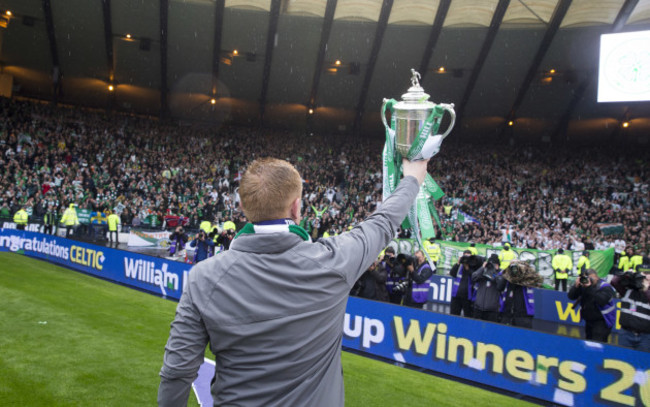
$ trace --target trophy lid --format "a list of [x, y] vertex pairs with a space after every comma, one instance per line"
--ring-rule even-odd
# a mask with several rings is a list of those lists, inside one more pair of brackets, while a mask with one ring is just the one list
[[411, 86], [406, 93], [402, 95], [402, 101], [411, 104], [421, 104], [428, 105], [433, 103], [429, 101], [429, 94], [425, 93], [424, 89], [420, 85], [419, 80], [421, 76], [418, 72], [411, 68], [412, 75], [411, 82]]

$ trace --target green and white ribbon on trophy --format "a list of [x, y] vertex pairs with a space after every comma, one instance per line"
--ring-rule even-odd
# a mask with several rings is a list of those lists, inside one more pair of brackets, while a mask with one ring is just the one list
[[[402, 173], [402, 157], [411, 161], [426, 160], [438, 153], [443, 140], [451, 131], [455, 123], [454, 104], [438, 104], [428, 101], [429, 95], [425, 93], [419, 82], [420, 74], [412, 69], [411, 87], [402, 97], [402, 101], [384, 99], [381, 111], [383, 123], [386, 129], [386, 141], [383, 152], [383, 200], [389, 197], [397, 187]], [[402, 225], [403, 228], [411, 228], [417, 239], [418, 243], [422, 248], [422, 238], [427, 239], [435, 236], [432, 218], [432, 214], [440, 224], [432, 201], [441, 198], [444, 194], [432, 177], [428, 173], [415, 201]], [[444, 135], [437, 134], [445, 111], [451, 114], [451, 122]], [[390, 127], [386, 121], [386, 113], [387, 109], [391, 114]], [[433, 264], [425, 251], [426, 256], [433, 269]]]

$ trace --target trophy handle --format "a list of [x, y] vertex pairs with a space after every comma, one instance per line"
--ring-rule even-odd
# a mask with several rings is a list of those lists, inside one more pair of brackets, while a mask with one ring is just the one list
[[448, 128], [444, 134], [442, 134], [442, 139], [446, 138], [453, 128], [455, 124], [456, 116], [454, 109], [454, 105], [453, 103], [449, 104], [444, 104], [439, 104], [440, 108], [441, 107], [449, 113], [451, 117], [451, 121], [448, 127]]
[[381, 110], [381, 116], [382, 122], [385, 127], [387, 130], [391, 128], [390, 127], [387, 122], [385, 113], [386, 107], [386, 106], [390, 100], [391, 99], [388, 99], [384, 98]]

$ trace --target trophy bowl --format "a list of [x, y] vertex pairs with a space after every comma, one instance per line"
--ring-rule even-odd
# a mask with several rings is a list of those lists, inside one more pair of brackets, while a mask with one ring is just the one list
[[[443, 140], [452, 129], [455, 123], [454, 104], [436, 104], [428, 100], [429, 96], [419, 84], [420, 74], [413, 69], [412, 70], [411, 86], [406, 93], [402, 95], [402, 100], [394, 104], [392, 111], [393, 119], [395, 123], [395, 148], [403, 157], [407, 157], [412, 145], [429, 120], [431, 121], [434, 132], [437, 131], [445, 111], [449, 112], [451, 116], [451, 122], [447, 130], [442, 136]], [[386, 121], [386, 117], [382, 113], [382, 120], [386, 128], [389, 127]], [[384, 98], [384, 105], [389, 101]]]

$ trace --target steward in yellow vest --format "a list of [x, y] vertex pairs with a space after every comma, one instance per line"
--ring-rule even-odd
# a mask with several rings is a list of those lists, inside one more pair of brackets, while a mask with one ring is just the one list
[[29, 217], [24, 207], [22, 207], [14, 214], [13, 221], [16, 225], [17, 230], [25, 230], [26, 224], [27, 226], [28, 218]]
[[204, 220], [200, 223], [199, 228], [199, 229], [205, 231], [206, 234], [210, 234], [212, 230], [212, 225], [210, 221]]
[[634, 272], [638, 272], [638, 268], [642, 263], [643, 265], [643, 257], [640, 255], [634, 253], [634, 250], [628, 250], [630, 251], [629, 256], [630, 254], [629, 265], [629, 269], [636, 271]]
[[66, 227], [66, 237], [68, 237], [72, 234], [74, 229], [78, 226], [79, 223], [77, 215], [76, 208], [77, 204], [71, 203], [67, 209], [64, 212], [60, 222], [62, 224]]
[[516, 258], [516, 254], [511, 250], [511, 246], [510, 243], [505, 243], [502, 250], [499, 255], [499, 259], [500, 263], [499, 268], [502, 270], [504, 270], [509, 266], [510, 262]]
[[113, 235], [115, 235], [115, 243], [119, 243], [118, 232], [118, 226], [121, 222], [120, 218], [117, 214], [113, 213], [112, 213], [108, 215], [107, 220], [108, 227], [109, 233], [109, 241], [113, 243]]
[[426, 252], [432, 261], [437, 264], [439, 260], [441, 253], [441, 249], [439, 243], [438, 245], [432, 237], [431, 239], [423, 241], [423, 248]]
[[627, 254], [626, 251], [622, 251], [624, 252], [621, 252], [621, 256], [619, 258], [619, 262], [617, 267], [620, 271], [624, 272], [630, 269], [630, 258]]
[[568, 274], [572, 271], [573, 265], [571, 258], [567, 255], [564, 254], [564, 251], [561, 247], [558, 252], [553, 258], [552, 263], [552, 267], [555, 273], [555, 290], [559, 289], [560, 284], [563, 286], [562, 291], [566, 292], [567, 288], [567, 284]]
[[590, 269], [591, 267], [589, 257], [590, 253], [587, 250], [583, 251], [582, 255], [579, 259], [577, 265], [577, 270], [582, 274], [586, 272], [586, 270]]

